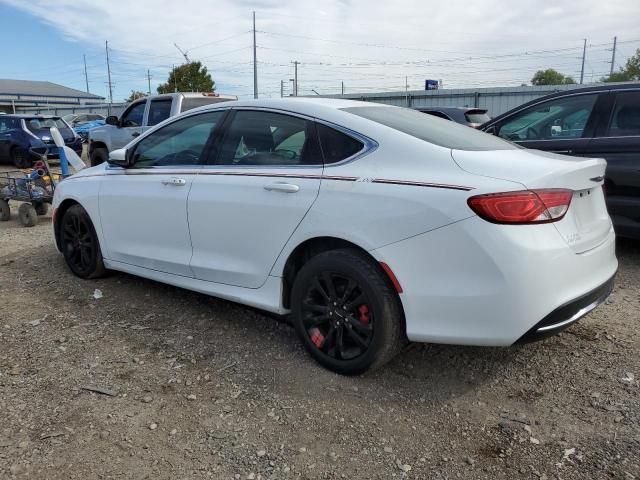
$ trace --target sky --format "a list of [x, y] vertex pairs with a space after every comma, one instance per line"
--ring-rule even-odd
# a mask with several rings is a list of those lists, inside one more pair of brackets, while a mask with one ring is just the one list
[[186, 61], [174, 43], [191, 59], [205, 63], [216, 83], [217, 92], [253, 97], [252, 11], [256, 12], [258, 88], [261, 97], [280, 96], [282, 79], [285, 95], [291, 94], [294, 61], [298, 61], [299, 95], [327, 94], [348, 93], [424, 89], [424, 79], [441, 80], [445, 88], [512, 86], [528, 83], [537, 69], [552, 68], [579, 80], [584, 38], [587, 42], [584, 82], [596, 81], [610, 70], [613, 37], [617, 35], [616, 70], [640, 47], [640, 1], [550, 0], [454, 0], [428, 2], [423, 0], [326, 0], [322, 2], [250, 0], [159, 0], [98, 2], [94, 0], [0, 0], [0, 78], [46, 80], [86, 91], [83, 54], [86, 58], [89, 92], [108, 97], [105, 41], [109, 42], [114, 101], [123, 101], [133, 90], [148, 91], [147, 71], [151, 72], [151, 91], [167, 79], [169, 69]]

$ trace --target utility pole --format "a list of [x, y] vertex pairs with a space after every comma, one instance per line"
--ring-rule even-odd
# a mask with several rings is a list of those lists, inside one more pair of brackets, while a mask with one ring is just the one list
[[295, 64], [294, 65], [294, 96], [298, 97], [298, 64], [301, 62], [295, 61], [291, 63]]
[[108, 41], [105, 41], [106, 56], [106, 60], [108, 73], [108, 77], [109, 97], [109, 105], [108, 109], [110, 115], [111, 113], [111, 106], [113, 102], [113, 95], [111, 77], [109, 58], [109, 54]]
[[86, 86], [86, 92], [89, 93], [89, 86], [87, 70], [86, 57], [85, 53], [84, 55], [83, 53], [84, 66], [84, 70]]
[[341, 81], [341, 96], [345, 95], [344, 94], [344, 81]]
[[284, 80], [281, 80], [280, 85], [280, 93], [281, 99], [284, 95]]
[[173, 64], [172, 67], [172, 72], [174, 76], [174, 92], [178, 93], [177, 92], [178, 90], [177, 87], [177, 76], [175, 66], [175, 64]]
[[257, 62], [256, 39], [256, 34], [255, 15], [255, 11], [253, 11], [253, 65], [254, 87], [254, 99], [258, 99], [258, 88], [257, 67]]
[[585, 59], [586, 55], [586, 50], [587, 40], [585, 37], [584, 42], [583, 48], [582, 63], [580, 79], [580, 84], [583, 84], [584, 76]]
[[150, 82], [151, 78], [149, 68], [147, 71], [148, 89], [148, 94], [151, 95], [151, 87]]
[[616, 47], [617, 45], [617, 36], [615, 36], [614, 39], [612, 51], [612, 57], [611, 62], [610, 75], [613, 75], [615, 66]]
[[409, 103], [408, 88], [408, 76], [405, 76], [405, 93], [406, 107], [409, 107]]

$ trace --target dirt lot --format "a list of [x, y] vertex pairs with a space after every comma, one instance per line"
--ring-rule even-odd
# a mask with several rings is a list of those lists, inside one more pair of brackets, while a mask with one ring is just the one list
[[[242, 479], [318, 478], [531, 479], [640, 479], [640, 334], [640, 244], [623, 240], [617, 245], [621, 264], [614, 296], [606, 304], [561, 335], [536, 344], [502, 349], [412, 345], [385, 369], [357, 378], [339, 377], [311, 362], [288, 325], [242, 306], [119, 273], [99, 281], [81, 281], [70, 274], [52, 245], [48, 220], [31, 229], [19, 227], [15, 217], [0, 226], [0, 478], [100, 479], [119, 478], [180, 479], [203, 478]], [[86, 388], [105, 388], [105, 395]], [[103, 298], [93, 297], [99, 288]]]

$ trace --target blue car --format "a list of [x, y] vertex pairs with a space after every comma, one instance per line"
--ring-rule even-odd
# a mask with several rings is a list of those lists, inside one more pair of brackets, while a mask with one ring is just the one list
[[39, 160], [42, 155], [47, 154], [47, 159], [59, 159], [58, 149], [50, 135], [50, 128], [56, 126], [60, 132], [67, 146], [71, 148], [80, 156], [82, 152], [82, 140], [62, 118], [54, 116], [30, 115], [0, 115], [0, 162], [12, 162], [17, 168], [30, 168], [33, 161]]

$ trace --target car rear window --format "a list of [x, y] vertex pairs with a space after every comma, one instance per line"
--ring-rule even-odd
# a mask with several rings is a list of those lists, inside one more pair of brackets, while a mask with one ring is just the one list
[[367, 119], [436, 145], [451, 149], [466, 150], [502, 150], [519, 148], [511, 143], [499, 138], [453, 122], [443, 122], [439, 119], [411, 109], [387, 106], [366, 106], [362, 107], [351, 107], [342, 109], [347, 112]]
[[216, 97], [210, 96], [203, 96], [201, 97], [187, 97], [183, 98], [181, 108], [181, 113], [195, 108], [220, 102], [227, 100]]
[[477, 124], [482, 124], [490, 120], [489, 114], [487, 115], [486, 111], [480, 110], [470, 110], [465, 113], [465, 117], [467, 122]]
[[60, 118], [32, 118], [30, 119], [25, 119], [26, 126], [31, 132], [35, 132], [41, 130], [48, 129], [52, 127], [56, 127], [59, 129], [67, 129], [70, 127]]

